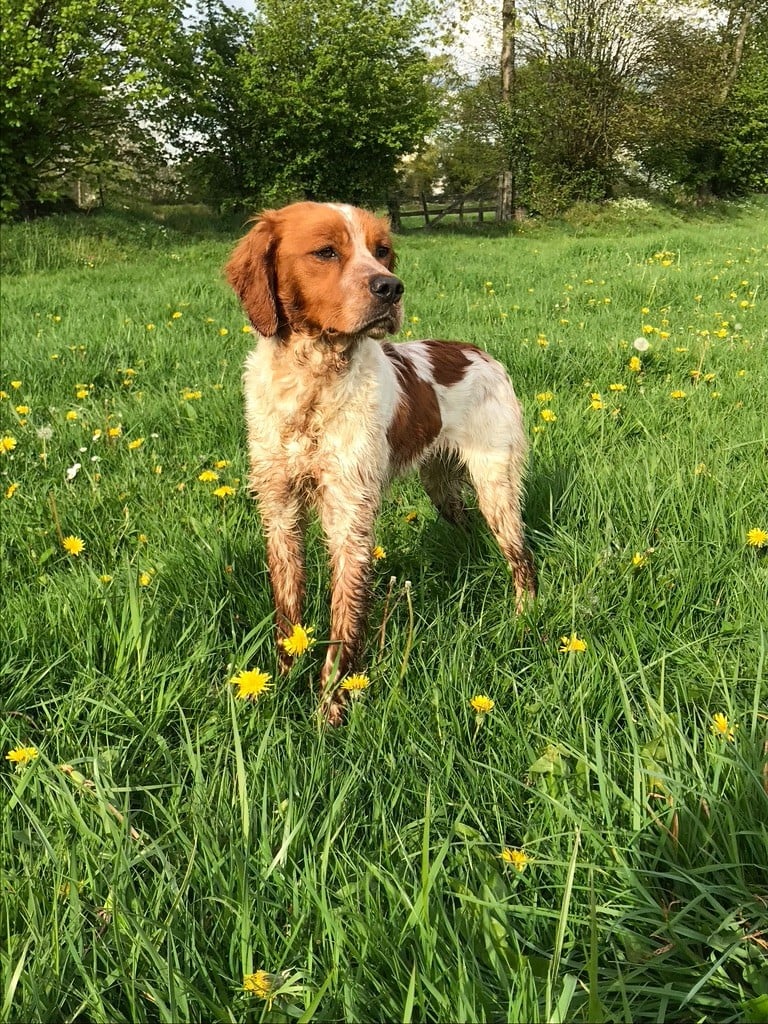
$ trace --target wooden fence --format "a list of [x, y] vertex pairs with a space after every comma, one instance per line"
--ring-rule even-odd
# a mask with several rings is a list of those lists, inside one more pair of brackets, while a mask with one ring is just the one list
[[444, 195], [434, 196], [423, 193], [417, 198], [390, 197], [388, 201], [388, 210], [393, 227], [398, 230], [404, 220], [419, 219], [423, 222], [422, 226], [428, 228], [437, 224], [449, 215], [456, 216], [460, 224], [470, 220], [475, 220], [479, 223], [496, 219], [497, 194], [495, 189], [485, 183], [463, 194], [451, 196]]

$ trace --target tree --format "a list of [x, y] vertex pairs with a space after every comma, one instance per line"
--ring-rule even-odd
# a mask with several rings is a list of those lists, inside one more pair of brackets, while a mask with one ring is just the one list
[[[418, 147], [437, 119], [436, 62], [427, 54], [423, 36], [426, 18], [435, 5], [421, 0], [262, 0], [256, 16], [245, 22], [220, 3], [208, 3], [204, 23], [197, 25], [190, 68], [194, 69], [182, 89], [189, 98], [186, 112], [176, 103], [177, 136], [184, 155], [201, 166], [222, 156], [228, 173], [219, 179], [219, 191], [254, 202], [275, 203], [296, 197], [346, 199], [357, 202], [380, 202], [395, 181], [397, 160]], [[195, 111], [194, 91], [215, 97], [215, 102]]]
[[147, 124], [159, 89], [158, 70], [181, 13], [179, 0], [0, 0], [0, 20], [2, 24], [2, 137], [0, 155], [3, 182], [0, 212], [4, 216], [23, 212], [60, 195], [73, 175], [86, 167], [93, 167], [113, 156], [128, 143], [146, 148], [153, 140]]
[[637, 84], [652, 46], [653, 30], [659, 19], [659, 5], [653, 0], [558, 0], [545, 6], [524, 0], [519, 43], [526, 59], [525, 79], [520, 72], [521, 103], [526, 113], [524, 128], [530, 141], [534, 192], [550, 193], [556, 205], [566, 205], [577, 199], [601, 199], [611, 194], [619, 168], [619, 158], [635, 115]]
[[[501, 70], [500, 79], [502, 108], [504, 116], [502, 123], [507, 129], [504, 135], [513, 136], [516, 124], [515, 110], [516, 102], [516, 57], [517, 7], [516, 0], [502, 0], [501, 23]], [[516, 203], [516, 177], [514, 169], [514, 148], [509, 139], [503, 149], [505, 160], [499, 179], [497, 210], [497, 219], [502, 222], [511, 220]]]
[[166, 66], [167, 101], [163, 105], [165, 136], [169, 139], [188, 190], [193, 197], [216, 202], [241, 197], [247, 193], [247, 179], [256, 141], [253, 135], [254, 116], [243, 84], [248, 42], [252, 32], [253, 18], [240, 9], [231, 8], [218, 0], [207, 0], [195, 19], [177, 39]]
[[665, 175], [702, 199], [711, 194], [725, 194], [766, 187], [768, 179], [768, 17], [765, 3], [737, 2], [721, 13], [721, 19], [692, 23], [683, 19], [667, 21], [657, 34], [642, 85], [644, 103], [642, 128], [632, 140], [634, 151], [651, 175]]
[[447, 193], [465, 193], [489, 179], [498, 177], [504, 161], [502, 124], [503, 116], [499, 77], [497, 73], [484, 75], [477, 83], [461, 83], [453, 88], [444, 109], [443, 122], [435, 133], [435, 145], [434, 178], [443, 180]]
[[[635, 115], [637, 82], [652, 44], [652, 28], [659, 16], [660, 0], [550, 0], [546, 5], [533, 0], [496, 0], [495, 9], [499, 84], [487, 113], [496, 120], [500, 179], [498, 214], [507, 220], [518, 197], [527, 205], [548, 213], [580, 199], [600, 199], [611, 193], [619, 171], [620, 156], [626, 143], [627, 129]], [[472, 12], [487, 26], [489, 7], [474, 0], [461, 0], [465, 16]]]

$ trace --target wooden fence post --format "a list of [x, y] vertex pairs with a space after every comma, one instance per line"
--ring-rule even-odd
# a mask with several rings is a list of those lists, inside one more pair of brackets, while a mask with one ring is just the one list
[[423, 213], [426, 225], [429, 225], [430, 219], [428, 205], [425, 192], [423, 190], [420, 194]]

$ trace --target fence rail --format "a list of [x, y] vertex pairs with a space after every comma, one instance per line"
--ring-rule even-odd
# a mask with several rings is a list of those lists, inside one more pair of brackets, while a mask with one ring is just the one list
[[487, 218], [496, 220], [497, 192], [487, 181], [463, 194], [434, 196], [423, 193], [417, 198], [391, 197], [388, 206], [393, 226], [397, 229], [403, 220], [417, 218], [423, 220], [425, 227], [431, 227], [450, 215], [456, 215], [461, 224], [468, 218], [476, 218], [480, 224]]

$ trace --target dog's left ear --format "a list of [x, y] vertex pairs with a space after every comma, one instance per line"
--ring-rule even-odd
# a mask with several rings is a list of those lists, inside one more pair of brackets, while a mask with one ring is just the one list
[[240, 300], [253, 326], [259, 334], [270, 338], [278, 332], [278, 317], [275, 287], [275, 266], [274, 253], [276, 241], [272, 222], [268, 211], [238, 244], [225, 268], [227, 278]]

